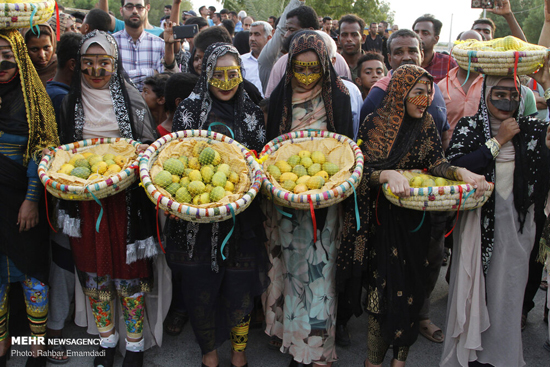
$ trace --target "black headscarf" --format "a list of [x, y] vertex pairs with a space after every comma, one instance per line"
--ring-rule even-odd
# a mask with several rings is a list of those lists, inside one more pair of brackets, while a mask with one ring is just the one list
[[271, 140], [280, 135], [290, 132], [292, 124], [292, 96], [293, 92], [291, 82], [293, 75], [293, 69], [292, 62], [298, 54], [308, 51], [312, 51], [316, 53], [321, 64], [323, 74], [319, 83], [322, 83], [322, 96], [325, 107], [327, 119], [327, 130], [353, 138], [353, 130], [351, 106], [349, 92], [335, 71], [329, 58], [327, 47], [320, 35], [313, 31], [302, 31], [294, 36], [291, 45], [286, 70], [283, 78], [271, 94], [267, 126], [267, 139]]
[[[203, 60], [201, 76], [190, 96], [179, 105], [174, 115], [173, 124], [173, 131], [192, 129], [208, 129], [211, 122], [222, 122], [230, 127], [235, 135], [235, 140], [254, 150], [261, 151], [266, 141], [263, 113], [259, 107], [252, 102], [244, 88], [244, 83], [239, 84], [236, 95], [231, 100], [226, 102], [217, 100], [209, 91], [209, 82], [212, 77], [218, 58], [229, 53], [234, 55], [239, 65], [241, 65], [239, 54], [235, 47], [227, 43], [214, 43], [207, 48]], [[216, 125], [212, 130], [226, 135], [230, 135], [227, 129]]]
[[[190, 96], [180, 103], [174, 115], [173, 124], [173, 131], [177, 131], [189, 129], [208, 129], [211, 122], [221, 122], [234, 132], [234, 139], [248, 148], [259, 152], [266, 142], [263, 113], [259, 107], [252, 102], [245, 90], [242, 82], [239, 86], [235, 95], [230, 101], [221, 101], [212, 96], [209, 90], [209, 82], [212, 77], [219, 57], [229, 54], [235, 55], [238, 65], [242, 65], [237, 49], [232, 45], [227, 43], [214, 43], [207, 48], [204, 55], [200, 78]], [[195, 240], [199, 235], [199, 231], [207, 231], [211, 240], [211, 271], [219, 272], [219, 265], [222, 261], [218, 249], [233, 226], [232, 221], [217, 222], [212, 224], [201, 224], [193, 222], [178, 222], [168, 219], [166, 227], [166, 236], [179, 242], [186, 242], [191, 257], [194, 252]], [[263, 217], [256, 200], [245, 211], [236, 217], [236, 228], [226, 247], [229, 259], [233, 258], [237, 250], [240, 238], [246, 233], [262, 228]], [[230, 135], [225, 126], [212, 126], [212, 131], [216, 131], [226, 135]], [[183, 233], [185, 237], [178, 237], [178, 233]]]
[[[535, 203], [535, 216], [542, 214], [550, 185], [548, 172], [550, 172], [548, 149], [545, 145], [545, 135], [548, 124], [533, 117], [521, 117], [517, 120], [521, 131], [511, 139], [515, 149], [515, 163], [513, 188], [514, 204], [522, 232], [527, 212], [531, 205]], [[478, 112], [474, 116], [461, 118], [458, 122], [447, 152], [448, 159], [452, 161], [482, 148], [492, 136], [489, 114], [486, 99], [487, 75], [484, 80]], [[494, 244], [495, 196], [493, 194], [482, 208], [481, 222], [483, 270], [487, 272]], [[493, 160], [483, 173], [487, 181], [495, 182], [495, 161]], [[517, 117], [517, 110], [514, 116]]]
[[[82, 83], [81, 58], [82, 46], [94, 38], [110, 44], [115, 62], [115, 68], [108, 85], [116, 118], [119, 126], [120, 135], [125, 138], [135, 139], [144, 143], [152, 143], [157, 137], [154, 121], [146, 104], [138, 90], [126, 79], [116, 41], [110, 34], [98, 30], [94, 30], [83, 37], [78, 54], [69, 97], [64, 100], [63, 105], [60, 132], [60, 139], [63, 144], [83, 140], [83, 130], [85, 119], [82, 104]], [[110, 50], [104, 50], [111, 55]]]

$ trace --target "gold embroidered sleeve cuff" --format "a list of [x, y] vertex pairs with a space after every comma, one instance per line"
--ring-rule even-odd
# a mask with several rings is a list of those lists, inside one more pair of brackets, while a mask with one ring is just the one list
[[544, 92], [544, 96], [545, 100], [549, 100], [550, 98], [550, 88], [549, 88]]
[[494, 159], [497, 157], [500, 151], [501, 146], [496, 139], [497, 138], [493, 138], [489, 140], [485, 143], [485, 144], [490, 151]]

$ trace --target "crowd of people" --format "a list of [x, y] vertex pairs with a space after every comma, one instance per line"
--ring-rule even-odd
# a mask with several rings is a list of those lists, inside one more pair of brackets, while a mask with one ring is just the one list
[[[74, 302], [74, 322], [101, 338], [94, 366], [112, 367], [117, 348], [124, 353], [123, 367], [143, 366], [145, 350], [162, 344], [163, 334], [176, 336], [189, 321], [202, 354], [201, 366], [219, 366], [218, 348], [230, 340], [232, 367], [248, 366], [246, 351], [249, 327], [264, 327], [271, 348], [292, 355], [291, 367], [337, 365], [336, 346], [350, 346], [349, 320], [366, 312], [368, 320], [366, 367], [381, 366], [390, 347], [393, 351], [391, 367], [405, 366], [409, 350], [420, 335], [444, 346], [440, 366], [525, 366], [521, 338], [537, 289], [543, 285], [543, 260], [550, 269], [550, 223], [546, 206], [550, 185], [549, 71], [548, 56], [538, 72], [528, 76], [489, 76], [460, 68], [451, 55], [435, 51], [443, 23], [430, 14], [419, 15], [409, 30], [382, 21], [369, 24], [353, 13], [335, 19], [318, 13], [303, 0], [291, 0], [282, 13], [256, 20], [245, 12], [202, 6], [197, 11], [181, 8], [181, 0], [166, 5], [159, 27], [149, 23], [150, 0], [120, 0], [120, 18], [109, 12], [109, 0], [99, 0], [96, 8], [71, 14], [63, 9], [47, 23], [28, 29], [0, 31], [0, 193], [4, 206], [0, 216], [0, 366], [6, 366], [11, 352], [9, 325], [10, 304], [25, 308], [32, 338], [61, 339]], [[46, 196], [36, 170], [41, 157], [54, 147], [89, 138], [120, 137], [139, 140], [138, 152], [173, 130], [209, 129], [226, 135], [230, 130], [235, 140], [257, 153], [272, 139], [293, 131], [312, 129], [333, 131], [357, 141], [365, 157], [364, 173], [355, 197], [315, 212], [282, 208], [259, 195], [234, 221], [201, 224], [182, 220], [163, 212], [158, 215], [138, 183], [101, 201], [64, 201]], [[494, 192], [482, 208], [462, 213], [423, 212], [397, 207], [378, 192], [384, 183], [399, 197], [410, 196], [410, 182], [396, 170], [425, 168], [430, 174], [471, 184], [478, 198], [495, 183]], [[437, 327], [430, 319], [430, 299], [443, 265], [447, 265], [449, 289], [446, 324]], [[70, 358], [63, 343], [33, 344], [26, 366], [67, 363]], [[460, 34], [458, 40], [492, 40], [496, 31], [493, 20], [482, 18]], [[497, 0], [493, 13], [506, 18], [512, 36], [527, 41], [507, 0]], [[546, 8], [539, 44], [550, 48], [550, 9]], [[10, 283], [21, 283], [26, 306], [10, 298]], [[176, 27], [192, 26], [196, 35], [179, 40]], [[159, 249], [155, 221], [161, 220], [165, 255]]]

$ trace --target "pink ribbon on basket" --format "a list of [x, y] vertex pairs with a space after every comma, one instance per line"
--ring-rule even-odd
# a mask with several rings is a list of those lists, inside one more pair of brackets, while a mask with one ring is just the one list
[[315, 214], [312, 200], [310, 195], [308, 195], [308, 200], [310, 207], [310, 211], [311, 213], [313, 226], [314, 242], [315, 244], [317, 241], [317, 226]]

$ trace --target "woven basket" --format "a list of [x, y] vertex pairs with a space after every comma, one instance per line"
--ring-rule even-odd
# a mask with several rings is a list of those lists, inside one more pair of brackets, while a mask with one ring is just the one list
[[47, 22], [52, 16], [55, 6], [56, 0], [29, 0], [25, 2], [10, 0], [0, 0], [0, 29], [8, 29], [29, 28], [31, 25], [31, 17], [32, 19], [32, 25], [41, 24]]
[[69, 185], [61, 183], [50, 178], [47, 173], [53, 161], [56, 151], [61, 150], [70, 151], [72, 154], [81, 153], [95, 145], [104, 144], [110, 144], [120, 141], [124, 141], [136, 147], [141, 143], [130, 139], [120, 138], [94, 138], [63, 145], [55, 149], [52, 153], [43, 157], [39, 165], [38, 174], [42, 182], [48, 191], [54, 196], [65, 200], [78, 201], [90, 201], [107, 197], [114, 195], [127, 188], [137, 180], [136, 166], [137, 168], [138, 158], [133, 162], [126, 169], [122, 170], [117, 174], [102, 181], [96, 182], [86, 186], [78, 185]]
[[[474, 194], [475, 190], [473, 186], [467, 184], [447, 186], [438, 186], [418, 188], [410, 188], [411, 197], [405, 198], [400, 198], [388, 191], [388, 183], [382, 185], [382, 190], [385, 196], [392, 204], [409, 209], [424, 211], [444, 211], [471, 210], [483, 206], [488, 199], [492, 194], [494, 188], [494, 184], [490, 182], [490, 188], [486, 190], [483, 196], [479, 198], [475, 198]], [[408, 170], [413, 173], [424, 173], [420, 170]], [[398, 170], [401, 174], [403, 171]]]
[[[150, 146], [143, 155], [139, 164], [140, 175], [142, 183], [148, 196], [153, 203], [158, 204], [159, 208], [187, 221], [203, 223], [219, 222], [229, 219], [243, 211], [247, 208], [258, 193], [265, 177], [260, 166], [256, 161], [252, 153], [245, 147], [228, 136], [218, 133], [205, 130], [186, 130], [176, 132], [163, 136], [152, 144]], [[154, 184], [151, 179], [149, 173], [156, 161], [160, 152], [172, 141], [180, 141], [185, 139], [200, 140], [207, 141], [211, 144], [222, 142], [229, 144], [234, 144], [241, 150], [242, 154], [246, 161], [249, 169], [248, 172], [251, 184], [246, 193], [236, 201], [229, 204], [208, 208], [202, 208], [191, 205], [182, 204], [161, 193]]]
[[[545, 55], [547, 54], [547, 50], [533, 51], [504, 51], [500, 52], [488, 51], [478, 51], [461, 49], [458, 45], [453, 48], [452, 53], [458, 64], [463, 69], [468, 70], [488, 75], [503, 76], [525, 75], [533, 73], [543, 65]], [[517, 65], [516, 62], [516, 54], [517, 56]]]
[[272, 140], [264, 147], [260, 156], [269, 155], [275, 152], [283, 145], [330, 138], [336, 139], [343, 144], [349, 144], [355, 156], [355, 165], [352, 173], [349, 179], [334, 187], [321, 193], [309, 195], [295, 194], [289, 191], [278, 188], [268, 179], [264, 180], [263, 191], [268, 198], [278, 205], [290, 208], [302, 210], [311, 210], [310, 201], [315, 209], [332, 206], [343, 200], [354, 192], [354, 188], [358, 187], [363, 173], [364, 158], [360, 148], [356, 145], [354, 141], [342, 135], [327, 131], [311, 130], [303, 130], [282, 135]]

